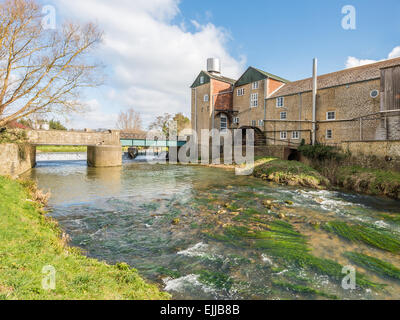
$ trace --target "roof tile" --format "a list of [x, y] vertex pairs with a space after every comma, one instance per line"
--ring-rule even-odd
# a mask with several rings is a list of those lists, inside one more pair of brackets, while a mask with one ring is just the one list
[[[342, 85], [358, 82], [369, 80], [378, 79], [380, 78], [380, 69], [393, 66], [400, 64], [400, 58], [396, 58], [375, 63], [347, 69], [319, 76], [318, 77], [318, 89], [322, 89]], [[287, 83], [280, 89], [268, 98], [273, 98], [305, 92], [312, 91], [312, 78], [308, 78], [301, 80]]]

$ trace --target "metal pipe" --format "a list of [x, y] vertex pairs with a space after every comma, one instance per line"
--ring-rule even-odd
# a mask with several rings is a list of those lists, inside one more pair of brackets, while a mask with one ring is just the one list
[[314, 58], [313, 63], [313, 91], [312, 96], [313, 96], [312, 100], [313, 104], [312, 125], [312, 144], [315, 145], [316, 143], [316, 118], [317, 90], [317, 68], [318, 62], [316, 58]]
[[195, 118], [194, 129], [197, 134], [197, 88], [194, 89], [195, 103]]

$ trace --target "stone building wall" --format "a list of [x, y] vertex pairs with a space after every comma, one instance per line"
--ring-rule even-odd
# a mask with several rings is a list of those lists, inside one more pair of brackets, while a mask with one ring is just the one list
[[[259, 88], [254, 90], [252, 88], [252, 83], [240, 86], [234, 88], [233, 97], [233, 109], [238, 112], [237, 116], [240, 120], [238, 127], [248, 126], [252, 126], [252, 120], [256, 120], [256, 127], [262, 130], [264, 127], [259, 125], [259, 120], [264, 120], [264, 109], [265, 89], [266, 81], [260, 79], [259, 84]], [[258, 107], [250, 107], [251, 98], [251, 94], [255, 94], [253, 93], [258, 93]], [[238, 89], [244, 89], [244, 96], [238, 96]]]
[[[371, 98], [370, 94], [372, 90], [379, 90], [380, 80], [375, 80], [367, 81], [323, 89], [318, 90], [317, 101], [317, 130], [316, 137], [318, 142], [323, 144], [338, 145], [343, 141], [364, 139], [370, 140], [375, 138], [377, 129], [379, 128], [380, 120], [363, 120], [361, 124], [363, 129], [360, 133], [360, 120], [349, 121], [349, 120], [380, 111], [380, 98]], [[305, 139], [308, 144], [310, 141], [312, 126], [312, 92], [305, 92], [284, 97], [284, 106], [277, 108], [276, 99], [267, 99], [267, 119], [276, 121], [267, 121], [265, 125], [265, 131], [276, 140], [275, 144], [285, 144], [289, 141], [279, 141], [280, 137], [279, 133], [282, 131], [288, 131], [288, 140], [295, 143], [290, 134], [294, 131], [300, 131], [300, 140]], [[280, 121], [280, 112], [287, 112], [287, 120], [299, 120], [299, 122], [290, 122]], [[336, 120], [332, 121], [327, 120], [327, 112], [334, 111], [336, 115]], [[327, 135], [327, 130], [331, 130], [333, 135], [332, 139], [328, 139]]]

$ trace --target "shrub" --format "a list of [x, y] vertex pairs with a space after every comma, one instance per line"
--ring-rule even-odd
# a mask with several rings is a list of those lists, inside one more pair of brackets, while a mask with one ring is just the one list
[[315, 160], [323, 161], [328, 160], [341, 160], [345, 159], [348, 155], [344, 154], [339, 148], [331, 146], [329, 146], [321, 144], [318, 144], [314, 145], [301, 145], [298, 149], [304, 156], [310, 159]]

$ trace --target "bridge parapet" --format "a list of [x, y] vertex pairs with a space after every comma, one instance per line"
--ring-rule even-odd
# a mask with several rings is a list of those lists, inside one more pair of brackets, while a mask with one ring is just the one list
[[107, 145], [120, 145], [120, 132], [111, 130], [107, 132], [88, 132], [66, 131], [60, 131], [32, 130], [28, 130], [27, 133], [28, 140], [31, 144], [36, 145], [66, 145], [83, 146], [100, 145], [98, 144]]

